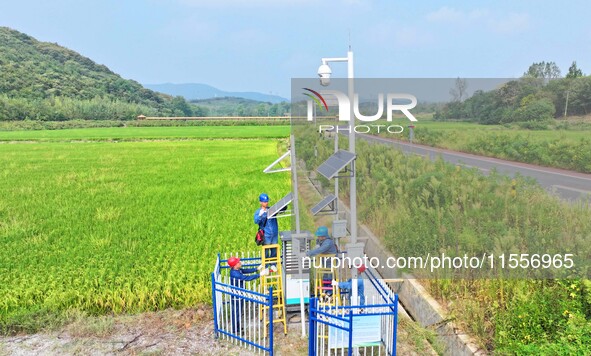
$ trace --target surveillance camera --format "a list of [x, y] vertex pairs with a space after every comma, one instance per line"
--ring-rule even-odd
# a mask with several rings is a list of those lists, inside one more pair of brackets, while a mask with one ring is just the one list
[[323, 63], [319, 68], [318, 70], [318, 74], [320, 78], [320, 82], [322, 86], [328, 86], [330, 83], [330, 77], [332, 72], [330, 67], [326, 64]]

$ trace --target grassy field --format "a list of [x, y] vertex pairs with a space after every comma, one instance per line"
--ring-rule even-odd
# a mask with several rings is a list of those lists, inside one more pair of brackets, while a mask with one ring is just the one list
[[[385, 145], [372, 145], [359, 140], [356, 147], [358, 156], [356, 164], [358, 204], [357, 209], [359, 221], [369, 226], [395, 256], [436, 256], [444, 253], [448, 256], [476, 256], [515, 253], [543, 254], [572, 253], [577, 261], [575, 269], [568, 272], [569, 279], [536, 280], [523, 274], [513, 278], [502, 278], [517, 270], [496, 268], [494, 278], [478, 278], [477, 270], [457, 270], [455, 280], [446, 279], [443, 273], [429, 275], [423, 282], [432, 295], [446, 308], [449, 318], [477, 340], [484, 350], [501, 354], [591, 354], [591, 283], [588, 279], [591, 233], [591, 207], [564, 202], [549, 194], [531, 180], [518, 177], [514, 179], [494, 173], [484, 175], [476, 169], [464, 169], [440, 160], [434, 162], [419, 156], [404, 154]], [[333, 142], [309, 133], [299, 138], [299, 158], [305, 161], [307, 170], [313, 170], [333, 152]], [[341, 179], [339, 189], [347, 200], [348, 179]], [[340, 147], [346, 147], [346, 137], [342, 137]], [[322, 181], [332, 192], [332, 182]], [[413, 271], [420, 275], [420, 268]]]
[[[59, 320], [70, 310], [78, 309], [91, 314], [111, 312], [132, 312], [193, 305], [210, 299], [209, 275], [217, 251], [235, 251], [254, 246], [253, 238], [256, 228], [252, 221], [252, 212], [258, 207], [257, 196], [264, 190], [276, 200], [289, 191], [289, 175], [261, 173], [263, 169], [277, 157], [278, 139], [227, 139], [153, 142], [43, 142], [32, 144], [0, 144], [0, 237], [3, 247], [0, 252], [0, 331], [33, 330]], [[16, 137], [23, 139], [81, 139], [104, 137], [182, 137], [186, 135], [196, 138], [233, 136], [238, 137], [282, 136], [286, 129], [239, 128], [237, 132], [222, 128], [168, 129], [143, 129], [69, 130], [61, 132], [20, 132]]]
[[[445, 147], [458, 150], [462, 148], [467, 141], [474, 140], [474, 137], [479, 135], [504, 134], [515, 136], [525, 136], [534, 141], [545, 141], [559, 139], [571, 142], [576, 142], [591, 136], [591, 127], [583, 126], [556, 126], [548, 125], [548, 129], [544, 130], [534, 130], [522, 128], [515, 124], [510, 126], [500, 125], [485, 125], [469, 122], [448, 122], [434, 121], [428, 116], [418, 117], [418, 122], [414, 122], [415, 128], [415, 134], [422, 129], [439, 132], [443, 135], [440, 144]], [[394, 119], [392, 124], [400, 125], [406, 128], [411, 123], [406, 119]], [[408, 130], [404, 134], [397, 138], [408, 140]], [[556, 125], [560, 125], [560, 121], [556, 121]], [[416, 134], [415, 138], [421, 140]]]
[[[510, 126], [498, 125], [483, 125], [466, 122], [437, 122], [421, 116], [415, 127], [415, 137], [414, 142], [431, 146], [444, 148], [481, 155], [546, 166], [591, 173], [591, 125], [586, 122], [579, 122], [557, 121], [541, 124], [546, 129], [526, 129], [516, 123]], [[409, 134], [407, 129], [403, 134], [398, 135], [386, 134], [380, 136], [409, 141]], [[392, 122], [405, 127], [409, 125], [408, 120], [397, 119]]]
[[54, 141], [87, 140], [105, 141], [110, 140], [148, 140], [172, 138], [181, 139], [251, 138], [275, 138], [288, 137], [290, 130], [290, 126], [181, 126], [177, 127], [128, 127], [94, 128], [56, 130], [0, 131], [0, 141]]

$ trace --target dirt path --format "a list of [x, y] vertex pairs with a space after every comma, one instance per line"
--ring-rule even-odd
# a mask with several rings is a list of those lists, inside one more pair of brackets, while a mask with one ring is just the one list
[[[225, 340], [215, 340], [213, 336], [213, 321], [209, 306], [179, 310], [169, 310], [131, 315], [92, 317], [81, 318], [58, 330], [43, 332], [35, 334], [0, 337], [0, 355], [216, 355], [252, 355], [257, 354]], [[398, 347], [398, 355], [416, 355], [435, 354], [416, 325], [409, 320], [401, 318], [399, 330]], [[286, 337], [281, 331], [275, 335], [276, 351], [277, 355], [307, 355], [308, 340], [300, 338], [300, 324], [290, 324], [290, 331]]]

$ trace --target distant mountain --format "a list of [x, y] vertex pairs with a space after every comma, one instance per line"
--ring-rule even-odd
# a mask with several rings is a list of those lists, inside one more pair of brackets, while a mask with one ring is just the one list
[[51, 120], [90, 119], [134, 119], [138, 114], [153, 115], [185, 115], [194, 114], [183, 98], [177, 98], [147, 89], [135, 81], [122, 78], [105, 66], [98, 64], [74, 51], [57, 44], [39, 41], [28, 35], [6, 27], [0, 27], [0, 120], [19, 120], [28, 119]]
[[277, 103], [289, 101], [288, 99], [279, 96], [254, 92], [230, 92], [221, 90], [206, 84], [194, 83], [178, 84], [167, 83], [163, 84], [145, 84], [144, 86], [149, 89], [174, 96], [181, 96], [188, 100], [194, 100], [207, 99], [219, 97], [236, 97], [263, 102]]
[[144, 88], [136, 81], [124, 79], [105, 66], [98, 64], [74, 51], [53, 43], [41, 42], [28, 35], [6, 27], [0, 27], [0, 92], [11, 97], [25, 97], [33, 99], [41, 99], [53, 97], [65, 97], [83, 99], [91, 99], [99, 96], [108, 98], [149, 105], [160, 105], [166, 100], [171, 101], [170, 97]]

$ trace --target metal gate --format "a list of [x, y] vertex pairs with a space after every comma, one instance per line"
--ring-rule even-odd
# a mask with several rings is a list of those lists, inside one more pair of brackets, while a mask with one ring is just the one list
[[[211, 275], [212, 281], [212, 298], [214, 321], [214, 337], [228, 340], [234, 344], [238, 344], [252, 351], [273, 355], [273, 294], [271, 289], [266, 293], [258, 292], [260, 284], [258, 280], [245, 282], [244, 288], [236, 287], [230, 282], [229, 269], [226, 259], [222, 259], [218, 256], [215, 268]], [[261, 257], [254, 254], [241, 254], [240, 258], [245, 268], [257, 267], [261, 262]]]
[[358, 299], [356, 303], [351, 303], [347, 297], [343, 297], [339, 303], [327, 303], [321, 298], [311, 298], [309, 308], [309, 356], [327, 355], [396, 355], [397, 322], [398, 306], [398, 295], [392, 292], [385, 282], [375, 278], [376, 274], [367, 269], [367, 278], [362, 282], [367, 284], [364, 300]]
[[[368, 267], [363, 280], [365, 292], [363, 300], [359, 297], [356, 303], [351, 303], [350, 296], [342, 295], [338, 303], [329, 303], [318, 297], [310, 298], [308, 311], [309, 321], [309, 355], [396, 355], [396, 349], [398, 302], [398, 295], [392, 292], [388, 285], [380, 279], [375, 271]], [[260, 292], [261, 285], [259, 280], [245, 282], [244, 288], [234, 287], [230, 281], [226, 255], [223, 260], [218, 254], [215, 268], [212, 274], [212, 299], [214, 319], [214, 330], [216, 338], [224, 339], [254, 352], [273, 355], [274, 351], [273, 332], [273, 291]], [[239, 254], [244, 267], [255, 267], [261, 264], [260, 253]]]

